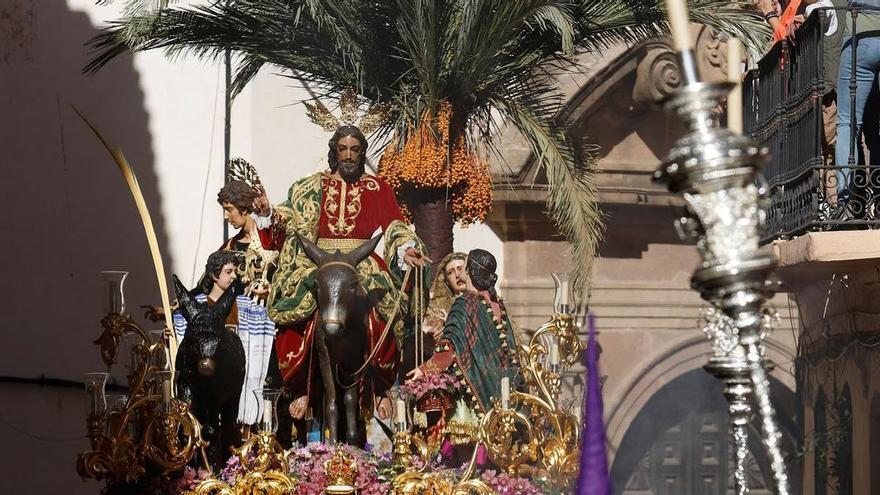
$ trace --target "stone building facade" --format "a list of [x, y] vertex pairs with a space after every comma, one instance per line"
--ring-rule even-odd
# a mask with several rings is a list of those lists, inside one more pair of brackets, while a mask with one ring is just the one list
[[[697, 323], [704, 303], [688, 284], [699, 257], [694, 246], [679, 240], [672, 223], [685, 212], [681, 200], [651, 182], [651, 176], [683, 127], [653, 103], [679, 85], [677, 67], [671, 47], [661, 41], [649, 41], [627, 49], [619, 47], [600, 57], [582, 57], [576, 74], [559, 79], [569, 98], [562, 116], [573, 136], [598, 145], [598, 188], [606, 229], [596, 262], [589, 297], [589, 310], [595, 313], [601, 349], [600, 368], [607, 377], [603, 388], [610, 464], [616, 494], [656, 494], [727, 493], [732, 487], [726, 406], [719, 383], [702, 369], [711, 351]], [[503, 241], [505, 272], [502, 288], [512, 316], [526, 330], [535, 328], [549, 318], [554, 291], [550, 273], [570, 269], [566, 248], [545, 212], [546, 182], [526, 150], [511, 139], [505, 168], [497, 170], [496, 207], [487, 223]], [[781, 324], [768, 343], [768, 355], [775, 365], [770, 375], [788, 452], [796, 452], [799, 434], [794, 369], [797, 305], [781, 293], [773, 301], [781, 317]], [[694, 28], [698, 36], [698, 58], [703, 77], [723, 78], [724, 48], [708, 31]], [[754, 494], [768, 493], [769, 477], [755, 429], [750, 472]], [[567, 383], [570, 395], [583, 392], [582, 369], [574, 370]], [[799, 479], [799, 458], [794, 457], [791, 465]]]

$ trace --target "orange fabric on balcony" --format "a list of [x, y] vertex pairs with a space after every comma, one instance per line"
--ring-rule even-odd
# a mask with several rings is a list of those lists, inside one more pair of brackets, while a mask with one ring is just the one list
[[774, 42], [777, 42], [787, 37], [789, 27], [797, 14], [802, 0], [791, 0], [786, 7], [781, 16], [778, 24], [774, 31]]

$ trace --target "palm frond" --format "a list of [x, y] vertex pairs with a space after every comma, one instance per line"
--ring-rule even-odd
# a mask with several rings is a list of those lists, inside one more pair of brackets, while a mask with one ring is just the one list
[[495, 105], [528, 143], [538, 165], [546, 171], [549, 189], [547, 205], [558, 230], [570, 243], [575, 276], [575, 288], [582, 294], [589, 284], [593, 262], [603, 230], [596, 186], [597, 169], [591, 148], [584, 143], [571, 141], [564, 130], [555, 124], [555, 118], [561, 107], [560, 94], [545, 90], [547, 82], [541, 79], [533, 80], [520, 79], [510, 88], [517, 98], [492, 101]]
[[529, 144], [536, 159], [546, 171], [549, 188], [548, 207], [559, 231], [571, 244], [571, 255], [574, 265], [575, 287], [579, 294], [583, 294], [589, 284], [593, 262], [603, 230], [598, 203], [595, 160], [586, 149], [579, 158], [574, 148], [561, 129], [554, 126], [551, 121], [519, 103], [506, 100], [495, 102], [505, 115], [516, 127]]
[[[126, 50], [139, 51], [162, 49], [171, 57], [187, 54], [204, 59], [215, 59], [230, 49], [242, 63], [250, 67], [241, 73], [253, 72], [253, 67], [260, 63], [269, 63], [291, 70], [300, 70], [311, 83], [338, 83], [341, 76], [349, 75], [348, 83], [354, 81], [351, 63], [328, 36], [307, 16], [300, 16], [300, 7], [283, 0], [263, 0], [257, 3], [248, 2], [206, 5], [184, 9], [170, 8], [160, 11], [132, 16], [116, 21], [88, 43], [98, 54], [85, 68], [85, 72], [95, 72]], [[296, 25], [291, 21], [299, 17], [303, 20]]]
[[[611, 0], [600, 2], [583, 1], [578, 12], [579, 25], [578, 29], [582, 36], [579, 42], [580, 47], [589, 51], [599, 50], [621, 43], [630, 45], [651, 38], [666, 36], [669, 32], [667, 16], [663, 0]], [[709, 26], [721, 34], [738, 38], [751, 50], [761, 51], [765, 47], [772, 33], [766, 22], [749, 1], [737, 0], [688, 0], [691, 21]]]
[[[580, 142], [572, 142], [556, 122], [562, 103], [552, 72], [572, 69], [572, 55], [584, 51], [597, 51], [619, 43], [632, 44], [669, 33], [663, 0], [392, 0], [353, 2], [345, 0], [237, 0], [184, 8], [165, 4], [169, 0], [125, 0], [133, 4], [163, 8], [132, 8], [89, 43], [97, 53], [84, 71], [93, 73], [124, 52], [162, 49], [171, 57], [186, 55], [212, 60], [231, 50], [236, 66], [232, 91], [237, 94], [267, 65], [278, 67], [284, 75], [295, 78], [316, 89], [315, 97], [336, 96], [353, 86], [363, 99], [393, 105], [390, 119], [373, 136], [379, 142], [403, 136], [444, 99], [452, 105], [455, 131], [463, 133], [471, 145], [492, 148], [497, 135], [497, 111], [513, 124], [529, 144], [538, 163], [545, 169], [549, 184], [548, 208], [560, 232], [571, 241], [579, 289], [585, 288], [602, 229], [595, 183], [595, 158]], [[709, 26], [724, 35], [739, 37], [750, 50], [765, 45], [770, 30], [747, 0], [688, 0], [692, 20]]]

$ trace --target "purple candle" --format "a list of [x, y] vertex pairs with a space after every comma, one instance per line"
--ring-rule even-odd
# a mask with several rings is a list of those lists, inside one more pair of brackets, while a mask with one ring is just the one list
[[605, 446], [606, 439], [603, 421], [603, 404], [600, 385], [600, 377], [598, 367], [598, 349], [596, 341], [594, 316], [591, 312], [588, 316], [588, 345], [586, 354], [587, 380], [587, 389], [585, 397], [585, 421], [582, 438], [580, 469], [580, 473], [577, 486], [577, 495], [611, 495], [611, 483], [608, 470]]

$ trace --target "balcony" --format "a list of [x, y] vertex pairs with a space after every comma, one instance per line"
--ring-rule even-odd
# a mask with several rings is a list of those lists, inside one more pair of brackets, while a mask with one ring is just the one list
[[[789, 239], [814, 231], [869, 229], [880, 226], [880, 173], [873, 161], [880, 163], [880, 151], [877, 122], [880, 117], [880, 99], [876, 94], [876, 86], [865, 113], [863, 130], [868, 150], [866, 159], [857, 158], [855, 166], [833, 163], [833, 159], [823, 159], [823, 96], [828, 92], [823, 55], [828, 38], [823, 36], [827, 20], [817, 12], [813, 14], [797, 32], [795, 38], [777, 43], [758, 63], [757, 68], [746, 73], [744, 81], [744, 131], [770, 150], [771, 157], [764, 174], [768, 191], [767, 204], [767, 220], [762, 238], [765, 244], [779, 239]], [[845, 207], [835, 207], [838, 177], [843, 177], [849, 187], [850, 196]], [[838, 98], [849, 98], [849, 88], [838, 88]]]

